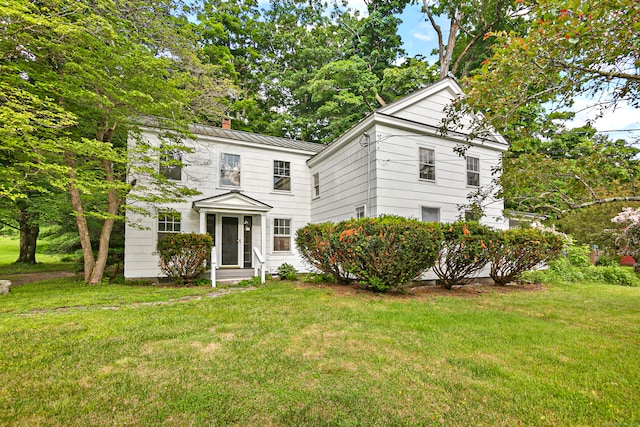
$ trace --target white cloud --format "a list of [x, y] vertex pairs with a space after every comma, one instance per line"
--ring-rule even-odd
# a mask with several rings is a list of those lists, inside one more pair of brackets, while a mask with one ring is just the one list
[[425, 42], [430, 42], [435, 39], [434, 38], [431, 34], [427, 34], [419, 32], [413, 32], [412, 35], [412, 37]]
[[[599, 131], [606, 131], [606, 134], [615, 139], [619, 138], [624, 139], [630, 142], [640, 138], [640, 131], [628, 131], [631, 129], [636, 129], [640, 128], [640, 117], [638, 110], [630, 106], [625, 102], [620, 102], [615, 109], [610, 109], [606, 111], [602, 117], [598, 117], [598, 107], [591, 101], [585, 98], [576, 98], [574, 102], [573, 110], [577, 112], [575, 118], [566, 124], [568, 128], [573, 128], [581, 126], [589, 122]], [[622, 132], [609, 132], [613, 130], [622, 130]]]

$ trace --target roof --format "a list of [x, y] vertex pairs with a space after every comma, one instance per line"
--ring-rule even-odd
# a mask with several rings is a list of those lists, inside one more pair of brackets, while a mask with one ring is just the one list
[[196, 134], [209, 136], [231, 140], [254, 143], [264, 145], [304, 151], [318, 153], [327, 147], [323, 144], [302, 141], [286, 138], [262, 135], [243, 131], [222, 129], [222, 128], [203, 125], [190, 125], [190, 131]]

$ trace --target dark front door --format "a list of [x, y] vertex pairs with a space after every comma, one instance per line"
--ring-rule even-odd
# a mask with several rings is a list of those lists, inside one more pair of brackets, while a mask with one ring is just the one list
[[222, 265], [238, 265], [238, 221], [238, 217], [222, 217]]

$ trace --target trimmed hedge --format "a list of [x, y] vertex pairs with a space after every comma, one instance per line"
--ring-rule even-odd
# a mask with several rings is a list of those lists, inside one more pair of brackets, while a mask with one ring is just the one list
[[490, 275], [496, 284], [504, 285], [515, 280], [524, 272], [543, 262], [547, 262], [556, 258], [561, 254], [564, 247], [564, 239], [559, 235], [551, 232], [530, 228], [532, 229], [513, 229], [502, 231], [495, 231], [488, 245], [491, 265]]
[[351, 282], [348, 272], [342, 270], [341, 265], [336, 256], [338, 250], [336, 246], [338, 239], [339, 233], [336, 234], [336, 225], [332, 223], [322, 223], [320, 224], [309, 224], [304, 227], [297, 230], [295, 241], [296, 246], [301, 256], [306, 263], [316, 268], [324, 273], [332, 276], [338, 283], [345, 284]]
[[160, 258], [159, 265], [162, 271], [178, 285], [182, 285], [190, 283], [201, 273], [206, 270], [206, 262], [211, 252], [211, 248], [213, 243], [212, 238], [208, 234], [186, 233], [170, 234], [158, 242], [157, 248], [157, 252]]
[[378, 291], [384, 291], [391, 288], [397, 289], [434, 265], [442, 237], [441, 232], [436, 226], [419, 221], [396, 216], [381, 216], [374, 218], [367, 218], [347, 220], [336, 224], [310, 224], [298, 230], [296, 236], [296, 245], [304, 260], [324, 273], [332, 275], [339, 283], [347, 283], [352, 278], [365, 282], [368, 288]]
[[440, 224], [443, 231], [443, 239], [437, 262], [434, 267], [434, 271], [442, 284], [447, 289], [451, 289], [453, 285], [463, 285], [473, 281], [473, 275], [479, 271], [490, 261], [491, 257], [487, 244], [493, 236], [493, 230], [489, 227], [474, 221], [459, 221], [449, 224]]
[[416, 278], [435, 264], [443, 235], [437, 226], [412, 219], [396, 216], [381, 216], [376, 218], [365, 218], [345, 221], [339, 224], [337, 228], [340, 232], [336, 253], [343, 269], [354, 275], [357, 279], [367, 283], [367, 287], [376, 291], [384, 291], [388, 289], [397, 289]]

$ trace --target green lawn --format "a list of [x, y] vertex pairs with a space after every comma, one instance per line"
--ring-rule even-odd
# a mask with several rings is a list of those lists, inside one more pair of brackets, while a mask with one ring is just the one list
[[345, 295], [328, 288], [272, 282], [256, 290], [210, 298], [175, 300], [186, 295], [204, 295], [212, 288], [167, 288], [108, 285], [89, 286], [60, 279], [53, 282], [20, 286], [0, 298], [0, 421], [2, 425], [351, 425], [537, 426], [576, 425], [639, 425], [640, 417], [640, 288], [599, 285], [554, 285], [543, 291], [480, 294], [475, 297], [410, 297], [376, 296], [364, 292]]
[[0, 275], [47, 271], [73, 270], [73, 264], [66, 262], [61, 262], [59, 255], [43, 254], [43, 249], [47, 242], [39, 241], [36, 256], [37, 265], [17, 265], [13, 263], [18, 259], [19, 251], [19, 240], [10, 237], [0, 236]]

